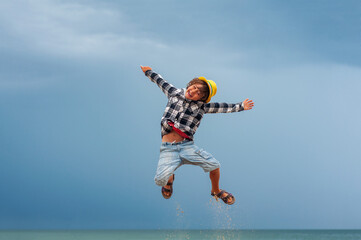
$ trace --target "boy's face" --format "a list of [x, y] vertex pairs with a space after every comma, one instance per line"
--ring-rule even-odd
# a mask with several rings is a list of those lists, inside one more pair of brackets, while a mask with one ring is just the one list
[[199, 89], [203, 86], [199, 84], [194, 84], [190, 86], [189, 86], [186, 91], [185, 96], [187, 99], [195, 101], [199, 101], [200, 100], [204, 97], [200, 90]]

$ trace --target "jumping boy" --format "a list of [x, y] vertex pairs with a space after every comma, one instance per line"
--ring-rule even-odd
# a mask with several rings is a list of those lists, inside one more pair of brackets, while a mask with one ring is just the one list
[[209, 102], [217, 91], [217, 87], [214, 81], [201, 77], [195, 78], [189, 82], [186, 89], [179, 89], [170, 84], [148, 66], [141, 66], [141, 69], [150, 80], [158, 85], [168, 98], [168, 103], [161, 121], [161, 130], [162, 142], [160, 150], [160, 155], [155, 180], [156, 184], [162, 187], [161, 191], [164, 198], [169, 199], [173, 192], [174, 171], [183, 164], [189, 164], [201, 166], [205, 172], [209, 172], [212, 186], [211, 194], [213, 197], [222, 199], [225, 203], [230, 205], [235, 202], [235, 197], [231, 194], [219, 188], [220, 170], [220, 163], [210, 154], [196, 146], [193, 141], [193, 137], [199, 125], [202, 118], [205, 113], [229, 113], [252, 109], [254, 105], [252, 100], [247, 99], [240, 103], [233, 104]]

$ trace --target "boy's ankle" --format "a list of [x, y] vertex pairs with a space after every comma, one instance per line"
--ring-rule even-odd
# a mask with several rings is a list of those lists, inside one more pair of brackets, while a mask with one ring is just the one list
[[216, 190], [211, 189], [213, 190], [211, 191], [213, 194], [217, 194], [222, 191], [220, 189]]

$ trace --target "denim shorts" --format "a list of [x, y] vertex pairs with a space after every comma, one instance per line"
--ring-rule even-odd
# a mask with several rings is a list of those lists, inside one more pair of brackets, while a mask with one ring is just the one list
[[204, 172], [209, 172], [216, 169], [220, 167], [220, 163], [210, 154], [202, 149], [196, 146], [193, 141], [185, 140], [185, 141], [173, 143], [166, 142], [162, 142], [160, 150], [160, 155], [157, 170], [155, 177], [155, 181], [157, 185], [161, 186], [165, 186], [167, 183], [169, 178], [174, 172], [177, 168], [184, 164], [188, 164], [195, 165], [199, 166], [203, 168]]

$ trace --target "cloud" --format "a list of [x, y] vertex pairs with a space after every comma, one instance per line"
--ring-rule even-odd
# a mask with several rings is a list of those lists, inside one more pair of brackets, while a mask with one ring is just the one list
[[[299, 11], [298, 4], [291, 4], [279, 9], [278, 5], [248, 2], [233, 4], [229, 2], [224, 4], [214, 1], [207, 5], [187, 1], [178, 7], [175, 1], [152, 3], [145, 1], [136, 4], [127, 2], [68, 1], [41, 0], [37, 1], [0, 1], [0, 49], [7, 54], [0, 57], [5, 67], [8, 63], [7, 58], [15, 59], [19, 62], [38, 57], [43, 58], [31, 67], [41, 72], [43, 62], [50, 68], [57, 68], [61, 64], [76, 65], [80, 63], [89, 69], [95, 65], [99, 69], [105, 66], [115, 69], [146, 64], [161, 68], [167, 68], [167, 72], [176, 72], [179, 79], [200, 74], [218, 78], [220, 71], [227, 74], [231, 72], [233, 77], [241, 75], [245, 70], [251, 70], [256, 72], [260, 70], [291, 67], [300, 64], [319, 64], [323, 62], [358, 62], [351, 59], [358, 51], [352, 52], [353, 46], [342, 42], [333, 41], [325, 42], [316, 29], [323, 29], [323, 19], [332, 19], [332, 10], [322, 19], [317, 15], [311, 15], [317, 24], [304, 23], [302, 16], [309, 10], [307, 6]], [[193, 18], [192, 16], [202, 10], [207, 18]], [[355, 39], [350, 29], [348, 41]], [[2, 67], [2, 72], [9, 72], [12, 68]], [[10, 80], [2, 86], [18, 86], [18, 84], [10, 85]], [[55, 73], [61, 75], [66, 71]], [[291, 15], [296, 11], [296, 17]], [[335, 44], [342, 47], [335, 48]], [[125, 75], [131, 71], [124, 71]], [[21, 72], [25, 75], [23, 68]]]
[[59, 2], [43, 0], [41, 1], [20, 1], [2, 2], [0, 10], [2, 25], [2, 39], [8, 39], [2, 41], [1, 45], [8, 48], [10, 46], [14, 49], [21, 48], [27, 51], [73, 58], [82, 57], [106, 57], [111, 55], [115, 52], [124, 52], [137, 45], [148, 46], [159, 48], [167, 48], [165, 44], [151, 39], [137, 36], [136, 31], [136, 26], [127, 20], [127, 18], [118, 10], [87, 4], [83, 4], [71, 2]]

